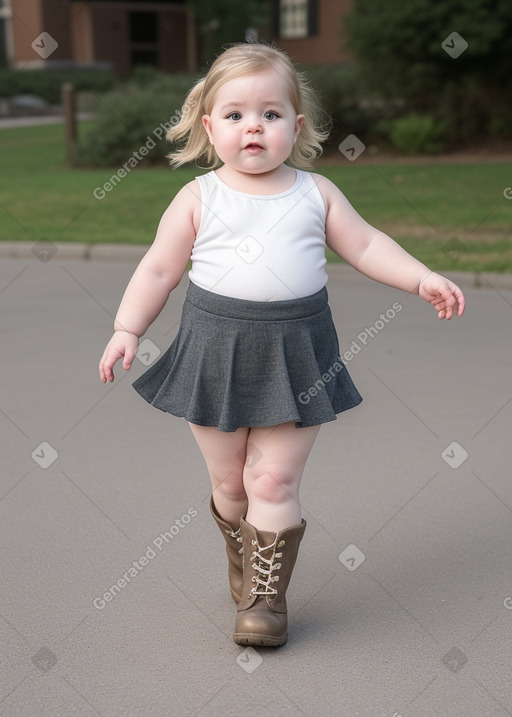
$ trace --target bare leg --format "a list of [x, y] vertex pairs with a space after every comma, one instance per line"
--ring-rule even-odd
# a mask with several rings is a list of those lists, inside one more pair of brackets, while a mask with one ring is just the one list
[[275, 532], [301, 523], [302, 517], [299, 499], [299, 488], [305, 464], [320, 429], [320, 425], [297, 429], [292, 421], [272, 428], [250, 428], [247, 443], [247, 458], [243, 474], [244, 485], [248, 498], [247, 521], [259, 530]]
[[249, 432], [249, 428], [240, 428], [234, 432], [223, 432], [214, 427], [197, 425], [189, 423], [192, 432], [206, 463], [212, 484], [213, 498], [218, 514], [235, 529], [239, 528], [240, 517], [246, 513], [248, 501], [243, 482], [243, 470], [246, 457], [247, 438]]

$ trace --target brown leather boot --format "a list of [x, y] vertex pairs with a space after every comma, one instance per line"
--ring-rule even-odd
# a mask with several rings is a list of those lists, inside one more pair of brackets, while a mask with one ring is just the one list
[[210, 497], [210, 510], [213, 517], [223, 535], [226, 542], [226, 551], [228, 558], [228, 576], [231, 594], [237, 605], [240, 600], [242, 589], [242, 540], [239, 527], [235, 532], [229, 523], [223, 520], [218, 513], [213, 500], [213, 496]]
[[306, 521], [302, 520], [302, 524], [284, 529], [277, 534], [267, 531], [259, 531], [242, 518], [240, 522], [243, 547], [243, 573], [242, 596], [238, 606], [233, 641], [239, 645], [278, 646], [283, 644], [288, 640], [286, 594], [296, 560], [300, 543], [306, 527]]

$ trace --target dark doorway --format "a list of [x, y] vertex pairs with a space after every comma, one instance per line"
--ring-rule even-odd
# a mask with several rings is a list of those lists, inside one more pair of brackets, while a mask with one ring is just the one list
[[129, 13], [130, 51], [132, 67], [139, 65], [148, 65], [156, 67], [160, 67], [159, 55], [158, 32], [158, 14], [155, 12], [141, 12], [135, 11]]

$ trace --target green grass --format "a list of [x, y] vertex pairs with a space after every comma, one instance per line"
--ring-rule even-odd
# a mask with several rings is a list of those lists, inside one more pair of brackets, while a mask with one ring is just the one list
[[132, 171], [102, 200], [95, 199], [93, 192], [98, 187], [102, 187], [118, 168], [95, 170], [74, 170], [65, 166], [63, 135], [64, 129], [58, 125], [34, 128], [5, 130], [0, 132], [0, 155], [2, 159], [2, 173], [0, 181], [0, 208], [5, 211], [0, 230], [0, 240], [37, 240], [44, 237], [52, 241], [63, 241], [97, 243], [148, 243], [152, 241], [161, 215], [181, 186], [194, 176], [194, 171], [173, 172], [165, 167], [153, 170], [137, 169]]
[[[507, 163], [449, 164], [434, 161], [390, 164], [350, 163], [344, 160], [338, 166], [322, 166], [317, 169], [337, 184], [358, 211], [367, 221], [391, 235], [415, 256], [433, 268], [490, 271], [512, 271], [512, 243], [511, 238], [512, 200], [504, 199], [503, 190], [512, 185], [510, 167]], [[161, 215], [180, 187], [199, 172], [193, 168], [173, 171], [166, 167], [133, 170], [101, 201], [93, 196], [95, 188], [102, 187], [117, 170], [73, 170], [65, 167], [62, 126], [46, 126], [37, 128], [2, 130], [0, 134], [0, 155], [3, 161], [0, 181], [0, 240], [40, 240], [98, 243], [151, 243]]]

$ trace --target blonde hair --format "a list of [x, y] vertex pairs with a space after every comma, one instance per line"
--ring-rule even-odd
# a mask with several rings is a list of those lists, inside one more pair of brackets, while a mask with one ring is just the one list
[[315, 94], [303, 73], [297, 71], [286, 53], [277, 47], [258, 43], [238, 43], [231, 46], [216, 58], [205, 77], [198, 81], [190, 91], [181, 110], [179, 122], [166, 133], [167, 140], [184, 145], [168, 154], [171, 165], [178, 166], [201, 159], [205, 161], [204, 167], [211, 169], [219, 165], [220, 161], [202, 124], [202, 115], [211, 113], [218, 88], [227, 81], [242, 76], [272, 70], [279, 73], [285, 81], [289, 90], [290, 100], [296, 113], [305, 115], [304, 122], [287, 163], [301, 169], [307, 169], [322, 152], [321, 142], [329, 137], [329, 128], [322, 112]]

